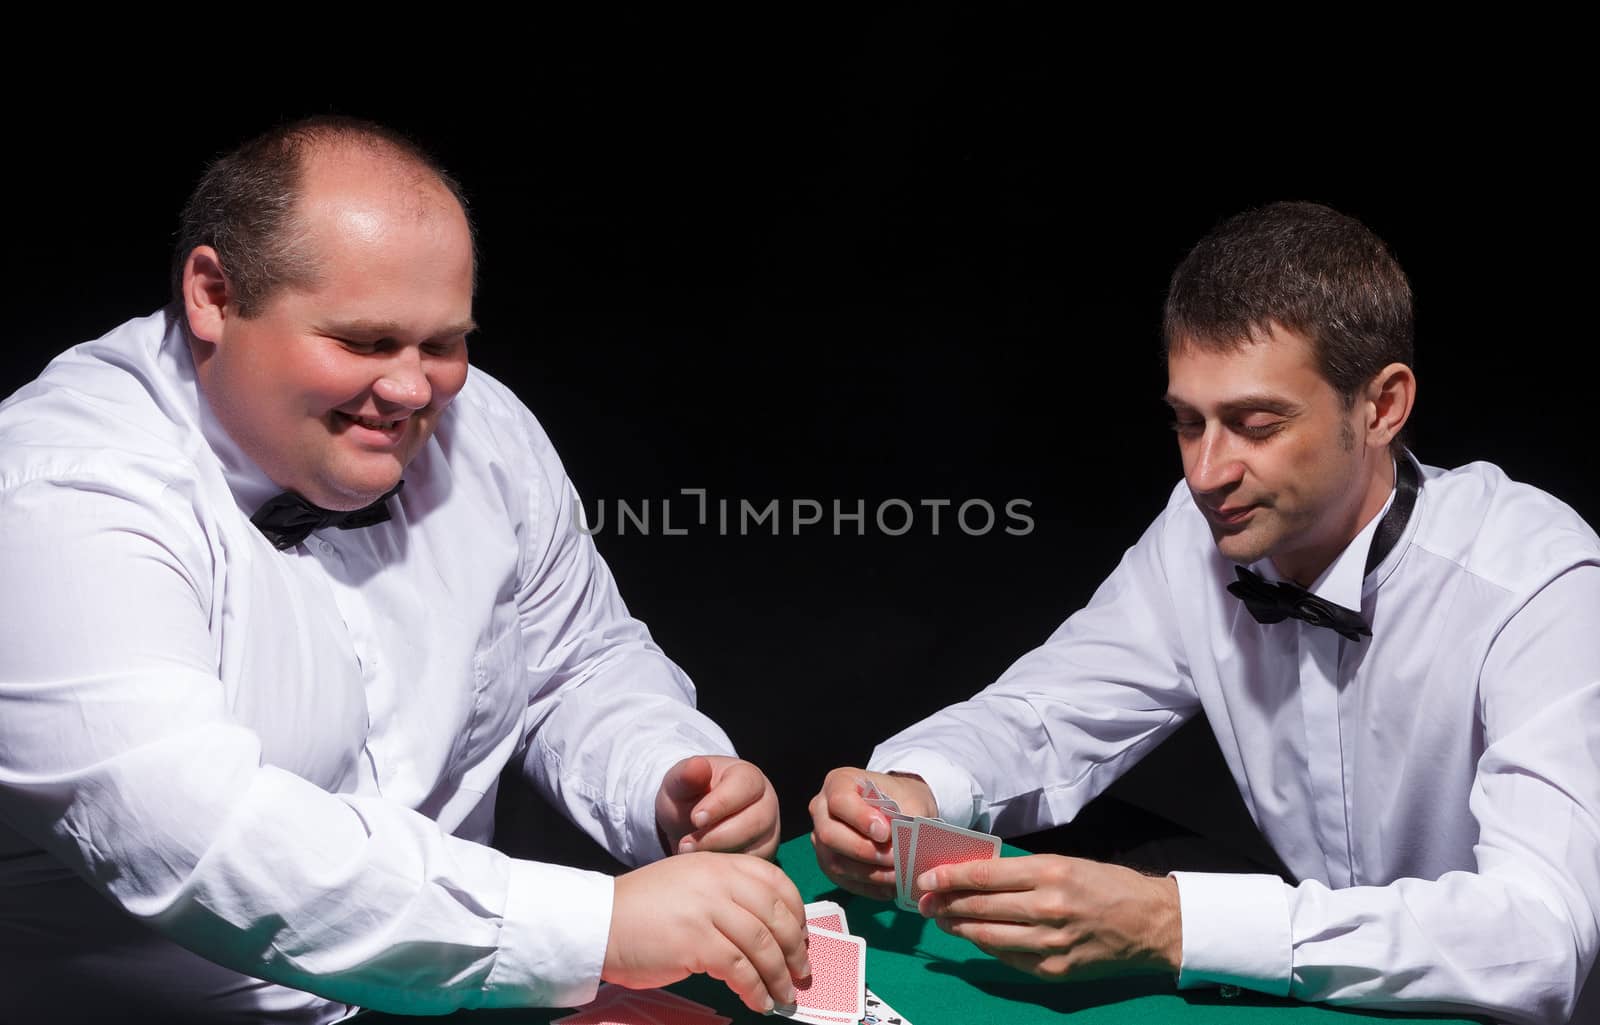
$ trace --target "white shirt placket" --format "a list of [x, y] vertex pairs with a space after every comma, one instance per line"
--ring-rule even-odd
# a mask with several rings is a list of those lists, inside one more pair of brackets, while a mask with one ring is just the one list
[[1326, 865], [1326, 883], [1334, 888], [1351, 885], [1350, 833], [1347, 813], [1348, 803], [1345, 785], [1345, 753], [1340, 718], [1339, 654], [1342, 637], [1329, 629], [1295, 621], [1302, 711], [1306, 736], [1307, 770], [1310, 777], [1313, 827]]

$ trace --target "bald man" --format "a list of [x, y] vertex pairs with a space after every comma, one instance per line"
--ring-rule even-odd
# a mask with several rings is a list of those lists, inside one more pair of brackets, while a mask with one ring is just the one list
[[[794, 886], [767, 860], [778, 842], [777, 800], [768, 781], [694, 705], [694, 687], [627, 612], [604, 562], [574, 520], [575, 492], [540, 425], [506, 388], [468, 364], [476, 265], [472, 228], [457, 184], [410, 142], [374, 124], [322, 118], [274, 130], [213, 163], [183, 211], [170, 307], [68, 351], [0, 407], [0, 955], [0, 1008], [33, 1020], [334, 1021], [360, 1007], [435, 1014], [465, 1007], [582, 1004], [603, 980], [649, 987], [708, 971], [757, 1011], [791, 1003], [806, 974], [803, 908]], [[618, 878], [507, 857], [489, 847], [498, 776], [511, 761], [570, 818], [634, 869]]]

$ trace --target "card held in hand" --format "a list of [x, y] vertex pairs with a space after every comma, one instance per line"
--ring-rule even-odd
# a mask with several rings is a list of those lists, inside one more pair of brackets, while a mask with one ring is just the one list
[[896, 871], [896, 905], [904, 910], [917, 911], [917, 905], [908, 898], [910, 878], [908, 872], [910, 861], [912, 834], [914, 819], [896, 819], [891, 822], [891, 843]]
[[797, 1021], [814, 1021], [813, 1015], [819, 1015], [823, 1021], [836, 1021], [842, 1017], [852, 1021], [858, 1021], [864, 1013], [866, 946], [861, 938], [824, 929], [808, 927], [808, 956], [813, 974], [806, 984], [797, 985], [796, 1012], [785, 1016]]
[[906, 874], [906, 895], [912, 907], [916, 906], [925, 892], [915, 884], [923, 874], [940, 866], [999, 857], [1001, 842], [997, 836], [957, 826], [938, 820], [918, 817], [913, 821], [909, 865]]
[[843, 934], [850, 935], [843, 908], [834, 901], [818, 901], [804, 905], [807, 929], [819, 928]]

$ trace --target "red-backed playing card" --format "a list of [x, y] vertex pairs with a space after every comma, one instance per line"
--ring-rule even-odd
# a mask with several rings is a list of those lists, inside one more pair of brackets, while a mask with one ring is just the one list
[[808, 929], [819, 928], [848, 935], [850, 934], [843, 909], [837, 903], [830, 901], [819, 901], [805, 904], [806, 922]]
[[550, 1025], [729, 1025], [731, 1019], [718, 1014], [711, 1008], [663, 990], [631, 990], [624, 987], [608, 985], [601, 988], [595, 999], [572, 1014], [555, 1021]]
[[808, 956], [813, 974], [807, 983], [797, 986], [796, 1012], [788, 1017], [803, 1021], [810, 1020], [808, 1016], [820, 1014], [832, 1019], [843, 1017], [852, 1021], [858, 1020], [864, 1012], [865, 942], [860, 938], [819, 928], [810, 928], [808, 932]]
[[717, 1014], [709, 1009], [696, 1005], [696, 1010], [673, 1004], [662, 1003], [636, 997], [630, 1004], [652, 1025], [730, 1025], [731, 1019]]
[[926, 872], [941, 865], [991, 859], [999, 856], [1001, 840], [996, 836], [960, 827], [937, 820], [918, 818], [913, 823], [910, 859], [906, 886], [908, 899], [914, 907], [925, 892], [916, 885], [916, 881]]
[[896, 904], [903, 909], [913, 911], [917, 910], [916, 904], [908, 899], [909, 883], [907, 872], [910, 861], [912, 833], [914, 821], [909, 819], [901, 820], [897, 819], [891, 822], [892, 836], [892, 850], [896, 867]]

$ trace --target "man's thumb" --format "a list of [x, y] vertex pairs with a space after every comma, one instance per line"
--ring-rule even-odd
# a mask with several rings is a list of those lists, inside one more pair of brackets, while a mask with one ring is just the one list
[[709, 760], [703, 756], [695, 756], [678, 762], [667, 774], [662, 787], [673, 802], [694, 802], [709, 791], [713, 775], [712, 766]]

